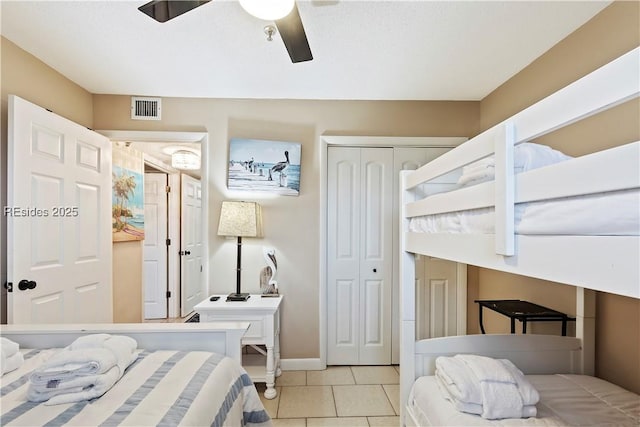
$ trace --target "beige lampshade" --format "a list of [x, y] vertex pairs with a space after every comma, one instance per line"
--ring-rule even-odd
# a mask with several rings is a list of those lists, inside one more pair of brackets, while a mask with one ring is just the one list
[[259, 204], [255, 202], [233, 201], [223, 201], [222, 205], [218, 231], [218, 235], [223, 236], [258, 237], [263, 237], [261, 208]]

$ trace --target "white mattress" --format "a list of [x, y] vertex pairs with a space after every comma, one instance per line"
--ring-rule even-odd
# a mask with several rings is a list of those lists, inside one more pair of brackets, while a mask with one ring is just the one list
[[537, 405], [537, 417], [533, 418], [488, 420], [476, 415], [458, 412], [449, 401], [444, 399], [434, 376], [421, 377], [416, 380], [410, 394], [408, 408], [419, 426], [599, 426], [624, 426], [637, 427], [640, 423], [640, 396], [598, 378], [582, 375], [527, 375], [528, 379], [540, 394], [540, 401]]
[[[542, 235], [640, 235], [640, 190], [626, 190], [614, 192], [520, 204], [515, 206], [515, 229], [517, 234]], [[432, 233], [461, 233], [494, 234], [495, 217], [493, 208], [487, 208], [411, 218], [409, 229], [413, 232]]]
[[22, 350], [26, 361], [18, 370], [4, 374], [0, 381], [1, 411], [0, 426], [34, 426], [57, 425], [85, 426], [112, 425], [147, 426], [267, 426], [271, 423], [254, 386], [244, 369], [235, 361], [227, 357], [208, 352], [155, 351], [142, 353], [113, 387], [102, 396], [93, 400], [67, 404], [51, 405], [30, 402], [26, 398], [30, 374], [57, 350]]

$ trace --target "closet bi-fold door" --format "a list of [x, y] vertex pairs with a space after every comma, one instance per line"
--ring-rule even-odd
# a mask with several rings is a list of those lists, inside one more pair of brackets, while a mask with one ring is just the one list
[[331, 365], [358, 364], [370, 365], [391, 363], [392, 244], [393, 148], [384, 148], [329, 147], [328, 158], [328, 336], [327, 363]]

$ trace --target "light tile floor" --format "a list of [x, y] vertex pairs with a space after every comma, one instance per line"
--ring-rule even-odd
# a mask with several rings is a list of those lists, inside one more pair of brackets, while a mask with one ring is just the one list
[[271, 400], [265, 399], [263, 395], [265, 387], [264, 382], [256, 384], [265, 408], [272, 418], [275, 427], [399, 427], [399, 368], [395, 366], [347, 366], [345, 367], [330, 367], [322, 371], [283, 371], [276, 381], [277, 397]]

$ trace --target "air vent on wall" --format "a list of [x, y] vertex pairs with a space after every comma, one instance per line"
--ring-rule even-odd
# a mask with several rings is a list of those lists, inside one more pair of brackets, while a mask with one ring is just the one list
[[161, 98], [139, 97], [131, 97], [131, 119], [138, 120], [161, 120]]

